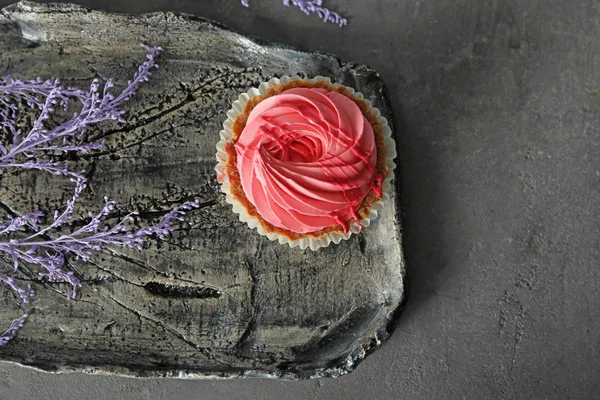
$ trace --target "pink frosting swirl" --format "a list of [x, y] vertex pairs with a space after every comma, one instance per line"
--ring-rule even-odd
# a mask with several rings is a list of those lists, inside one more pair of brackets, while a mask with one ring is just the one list
[[359, 220], [357, 210], [371, 189], [380, 197], [382, 174], [376, 169], [377, 153], [374, 133], [371, 125], [353, 100], [339, 93], [318, 88], [294, 88], [263, 100], [249, 113], [246, 125], [235, 145], [237, 157], [237, 168], [245, 195], [255, 207], [262, 218], [274, 226], [298, 233], [316, 232], [332, 225], [341, 225], [344, 232], [348, 231], [348, 220]]

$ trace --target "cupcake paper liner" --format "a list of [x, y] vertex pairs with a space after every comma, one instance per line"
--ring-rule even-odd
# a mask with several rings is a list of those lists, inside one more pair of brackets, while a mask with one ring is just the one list
[[[252, 229], [256, 229], [260, 235], [264, 236], [273, 241], [277, 241], [281, 244], [286, 244], [293, 248], [298, 246], [303, 250], [309, 248], [314, 251], [320, 248], [329, 246], [332, 242], [337, 244], [342, 240], [347, 240], [355, 233], [359, 233], [359, 223], [355, 221], [352, 222], [347, 233], [340, 233], [334, 232], [318, 237], [308, 236], [294, 240], [280, 234], [265, 231], [259, 221], [248, 214], [244, 205], [231, 195], [229, 178], [226, 169], [229, 156], [225, 149], [228, 142], [233, 139], [233, 125], [236, 118], [243, 113], [246, 103], [255, 96], [264, 95], [267, 89], [271, 86], [288, 83], [295, 80], [303, 80], [313, 83], [320, 81], [325, 82], [335, 87], [344, 86], [332, 83], [330, 79], [326, 77], [318, 76], [311, 79], [305, 79], [298, 76], [284, 76], [261, 83], [257, 88], [252, 88], [245, 93], [240, 94], [237, 100], [233, 102], [232, 109], [227, 112], [227, 119], [223, 124], [223, 128], [220, 132], [220, 140], [216, 146], [217, 151], [216, 155], [217, 163], [216, 169], [218, 182], [220, 182], [221, 190], [226, 196], [226, 202], [232, 205], [234, 211], [239, 217], [240, 221], [245, 222]], [[395, 165], [394, 160], [397, 156], [395, 143], [387, 119], [383, 117], [378, 109], [372, 106], [371, 101], [367, 100], [360, 92], [356, 92], [353, 88], [345, 86], [356, 98], [364, 100], [369, 107], [372, 113], [379, 121], [383, 129], [384, 144], [388, 152], [386, 163], [389, 169], [388, 175], [382, 183], [383, 197], [372, 205], [367, 217], [360, 221], [360, 225], [365, 228], [369, 226], [372, 220], [376, 219], [379, 211], [383, 209], [385, 202], [389, 201], [389, 192], [394, 175]]]

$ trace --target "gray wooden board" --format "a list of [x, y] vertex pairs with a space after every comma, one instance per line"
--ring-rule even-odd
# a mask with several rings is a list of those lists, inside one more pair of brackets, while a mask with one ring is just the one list
[[[89, 130], [90, 138], [106, 138], [106, 150], [73, 159], [73, 168], [87, 168], [90, 184], [74, 221], [83, 221], [87, 210], [98, 210], [104, 194], [118, 201], [118, 213], [140, 210], [144, 223], [150, 223], [178, 203], [195, 197], [201, 201], [203, 207], [187, 215], [186, 220], [167, 241], [151, 241], [142, 252], [117, 248], [98, 253], [91, 264], [72, 263], [84, 283], [77, 300], [65, 300], [66, 285], [39, 281], [34, 269], [21, 271], [20, 279], [34, 283], [37, 294], [30, 308], [31, 316], [15, 340], [0, 349], [0, 359], [51, 371], [105, 372], [139, 376], [267, 376], [289, 378], [336, 376], [352, 371], [365, 355], [388, 338], [390, 327], [404, 297], [404, 272], [397, 192], [394, 188], [380, 218], [359, 236], [316, 252], [291, 249], [265, 239], [239, 221], [220, 193], [215, 174], [215, 147], [225, 113], [239, 93], [269, 78], [286, 74], [326, 75], [363, 93], [393, 122], [385, 88], [377, 72], [363, 65], [348, 65], [329, 55], [301, 51], [243, 36], [201, 18], [164, 13], [135, 16], [108, 14], [70, 5], [44, 5], [21, 3], [4, 9], [0, 17], [0, 72], [24, 78], [60, 77], [66, 85], [87, 86], [92, 79], [114, 77], [119, 90], [146, 56], [140, 42], [162, 46], [165, 50], [159, 60], [160, 67], [127, 106], [127, 124], [105, 124]], [[38, 208], [48, 213], [63, 207], [73, 188], [67, 180], [42, 174], [4, 171], [0, 188], [0, 201], [20, 213]], [[0, 321], [6, 324], [21, 312], [6, 286], [0, 289]]]

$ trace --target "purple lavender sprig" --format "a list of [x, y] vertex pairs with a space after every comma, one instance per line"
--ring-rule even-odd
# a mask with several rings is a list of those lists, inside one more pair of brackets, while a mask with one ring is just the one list
[[[29, 284], [26, 288], [18, 286], [12, 277], [6, 275], [0, 274], [0, 282], [1, 282], [7, 285], [12, 289], [14, 293], [18, 295], [23, 303], [28, 303], [35, 293]], [[15, 336], [17, 332], [23, 325], [25, 320], [29, 314], [25, 313], [11, 322], [9, 327], [0, 337], [0, 348]]]
[[[75, 260], [89, 261], [93, 253], [100, 250], [106, 246], [118, 246], [142, 250], [143, 241], [148, 237], [154, 235], [159, 238], [164, 239], [172, 231], [174, 221], [181, 221], [185, 212], [198, 207], [198, 202], [186, 202], [167, 213], [157, 225], [134, 229], [132, 224], [137, 216], [136, 212], [130, 213], [112, 226], [106, 223], [115, 207], [116, 202], [105, 197], [105, 204], [101, 211], [96, 214], [88, 213], [89, 220], [86, 224], [70, 233], [47, 239], [42, 237], [45, 233], [54, 230], [70, 219], [74, 202], [70, 200], [66, 211], [59, 215], [55, 213], [55, 219], [52, 224], [45, 228], [24, 238], [10, 240], [6, 242], [0, 242], [0, 251], [9, 255], [13, 259], [14, 272], [21, 261], [33, 265], [38, 265], [42, 270], [39, 275], [46, 278], [50, 281], [67, 282], [71, 288], [68, 298], [74, 298], [78, 289], [81, 285], [79, 279], [74, 276], [73, 272], [64, 270], [67, 255], [72, 255]], [[0, 281], [6, 281], [0, 274]]]
[[0, 275], [0, 282], [2, 282], [9, 286], [20, 298], [23, 303], [28, 303], [31, 298], [33, 297], [35, 293], [31, 287], [31, 285], [29, 285], [25, 288], [18, 286], [14, 279], [10, 276]]
[[[88, 212], [89, 222], [70, 233], [55, 235], [58, 229], [71, 221], [77, 201], [88, 184], [83, 171], [72, 171], [66, 162], [52, 160], [50, 154], [74, 151], [85, 152], [104, 147], [104, 142], [72, 144], [73, 140], [83, 141], [86, 128], [90, 125], [111, 120], [124, 121], [121, 105], [132, 97], [142, 83], [149, 80], [151, 68], [159, 68], [155, 61], [162, 48], [143, 46], [149, 51], [146, 62], [142, 63], [125, 89], [116, 96], [109, 91], [113, 86], [112, 80], [107, 80], [101, 92], [98, 80], [94, 80], [87, 92], [74, 88], [63, 88], [58, 79], [24, 81], [9, 77], [0, 81], [0, 132], [8, 133], [9, 144], [0, 146], [0, 174], [4, 168], [16, 168], [41, 171], [55, 175], [68, 176], [74, 184], [74, 191], [62, 212], [55, 211], [52, 222], [44, 228], [40, 228], [40, 222], [44, 214], [38, 211], [8, 217], [6, 221], [0, 223], [0, 236], [8, 239], [0, 243], [0, 252], [9, 256], [12, 261], [12, 274], [18, 270], [22, 262], [41, 268], [39, 275], [50, 281], [56, 281], [68, 283], [71, 289], [68, 298], [74, 298], [81, 283], [74, 273], [66, 269], [68, 256], [83, 261], [89, 261], [92, 254], [106, 246], [117, 246], [141, 249], [144, 240], [150, 236], [165, 238], [173, 229], [174, 222], [182, 220], [185, 212], [198, 207], [198, 202], [186, 202], [167, 213], [157, 225], [139, 228], [133, 226], [137, 213], [131, 213], [112, 225], [108, 223], [116, 203], [105, 196], [105, 206], [97, 213]], [[46, 128], [45, 123], [58, 105], [67, 111], [70, 99], [81, 103], [81, 109], [65, 122], [51, 129]], [[22, 303], [28, 303], [35, 294], [30, 285], [25, 288], [18, 285], [10, 274], [0, 272], [0, 282], [6, 284], [20, 298]], [[23, 102], [31, 109], [41, 112], [25, 135], [16, 122], [19, 114], [18, 102]], [[6, 344], [24, 324], [27, 314], [23, 314], [12, 322], [8, 330], [0, 336], [0, 346]]]
[[16, 336], [18, 330], [22, 328], [24, 324], [25, 320], [28, 316], [26, 313], [12, 321], [11, 325], [9, 327], [0, 337], [0, 347], [7, 343]]
[[[283, 6], [289, 7], [291, 3], [307, 15], [314, 13], [317, 13], [319, 17], [325, 22], [335, 23], [341, 27], [345, 26], [348, 23], [347, 19], [332, 11], [322, 6], [322, 0], [283, 0]], [[249, 7], [249, 0], [241, 0], [242, 6]]]
[[[19, 142], [21, 131], [16, 128], [14, 121], [17, 116], [19, 108], [15, 102], [17, 100], [24, 101], [29, 108], [42, 110], [44, 107], [45, 100], [55, 88], [60, 87], [60, 79], [52, 79], [44, 81], [39, 78], [29, 81], [25, 81], [8, 76], [5, 80], [0, 80], [0, 127], [4, 127], [8, 129], [13, 136], [14, 141]], [[70, 98], [77, 98], [82, 99], [85, 93], [78, 89], [66, 88], [55, 94], [55, 101], [66, 110]], [[6, 149], [2, 146], [0, 149], [6, 154]]]
[[[98, 79], [94, 79], [87, 93], [77, 89], [60, 87], [58, 79], [43, 81], [39, 79], [28, 81], [22, 81], [11, 78], [0, 82], [0, 121], [12, 134], [12, 143], [7, 147], [0, 145], [0, 167], [11, 167], [43, 170], [52, 174], [70, 175], [76, 178], [80, 177], [81, 173], [69, 171], [66, 165], [57, 166], [35, 159], [39, 152], [53, 151], [58, 152], [79, 151], [83, 153], [104, 147], [104, 141], [73, 145], [68, 142], [73, 138], [81, 140], [88, 125], [110, 120], [124, 121], [123, 117], [124, 111], [119, 107], [134, 95], [140, 84], [148, 80], [151, 74], [150, 70], [158, 67], [155, 60], [162, 49], [158, 47], [151, 48], [144, 46], [149, 52], [146, 62], [141, 65], [128, 85], [117, 97], [113, 96], [109, 91], [114, 85], [110, 78], [105, 84], [100, 96]], [[21, 130], [16, 128], [14, 120], [18, 111], [16, 105], [9, 100], [23, 98], [29, 107], [41, 109], [40, 114], [27, 134], [23, 136]], [[75, 113], [71, 119], [60, 125], [49, 130], [44, 128], [44, 123], [57, 105], [62, 106], [66, 112], [69, 98], [77, 98], [83, 105], [79, 113]], [[19, 162], [15, 161], [19, 155], [24, 155], [30, 162]]]

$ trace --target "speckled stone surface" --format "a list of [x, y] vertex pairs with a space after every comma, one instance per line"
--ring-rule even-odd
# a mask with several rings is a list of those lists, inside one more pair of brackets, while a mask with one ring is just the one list
[[[35, 281], [37, 294], [26, 324], [15, 340], [0, 349], [0, 358], [51, 371], [105, 372], [141, 376], [270, 376], [290, 379], [341, 375], [353, 370], [363, 357], [389, 336], [388, 326], [403, 298], [404, 265], [401, 248], [398, 200], [394, 187], [379, 219], [359, 235], [320, 251], [292, 249], [262, 237], [247, 227], [225, 202], [215, 176], [215, 147], [225, 115], [239, 94], [273, 77], [286, 74], [323, 75], [363, 93], [389, 120], [393, 120], [385, 89], [377, 73], [365, 66], [344, 64], [332, 56], [300, 52], [285, 46], [257, 42], [196, 17], [162, 13], [139, 16], [108, 14], [70, 5], [43, 6], [30, 2], [5, 8], [0, 17], [0, 29], [8, 39], [0, 44], [0, 68], [21, 78], [61, 76], [64, 85], [88, 84], [94, 77], [114, 77], [117, 88], [129, 79], [145, 56], [140, 42], [164, 47], [159, 68], [127, 108], [127, 123], [99, 126], [89, 132], [90, 140], [106, 139], [104, 150], [72, 159], [72, 169], [86, 169], [90, 185], [74, 223], [86, 220], [84, 211], [101, 208], [104, 194], [119, 202], [119, 215], [137, 210], [149, 222], [178, 203], [194, 198], [200, 200], [201, 208], [188, 214], [184, 225], [167, 241], [152, 242], [141, 252], [125, 249], [111, 249], [97, 255], [91, 264], [73, 263], [84, 285], [76, 301], [67, 301], [60, 293], [64, 286], [41, 281], [32, 270], [23, 269], [22, 279]], [[3, 176], [0, 199], [15, 211], [60, 209], [71, 188], [67, 179], [8, 170]], [[5, 286], [0, 319], [7, 321], [17, 312]]]
[[145, 2], [116, 0], [80, 0], [82, 4], [110, 11], [135, 13], [162, 10], [188, 12], [212, 18], [237, 30], [313, 50], [336, 53], [342, 60], [370, 64], [386, 81], [399, 132], [401, 168], [400, 180], [404, 247], [409, 288], [408, 301], [393, 335], [383, 347], [365, 359], [354, 372], [341, 378], [288, 382], [257, 380], [189, 381], [156, 379], [140, 380], [79, 374], [56, 376], [8, 366], [0, 368], [0, 392], [13, 399], [58, 398], [65, 400], [99, 397], [109, 399], [290, 399], [294, 400], [383, 399], [596, 399], [600, 390], [600, 268], [600, 142], [600, 73], [600, 10], [597, 0], [434, 0], [324, 1], [351, 21], [343, 30], [279, 5], [281, 0], [250, 0], [250, 9], [243, 9], [237, 0], [149, 0]]

